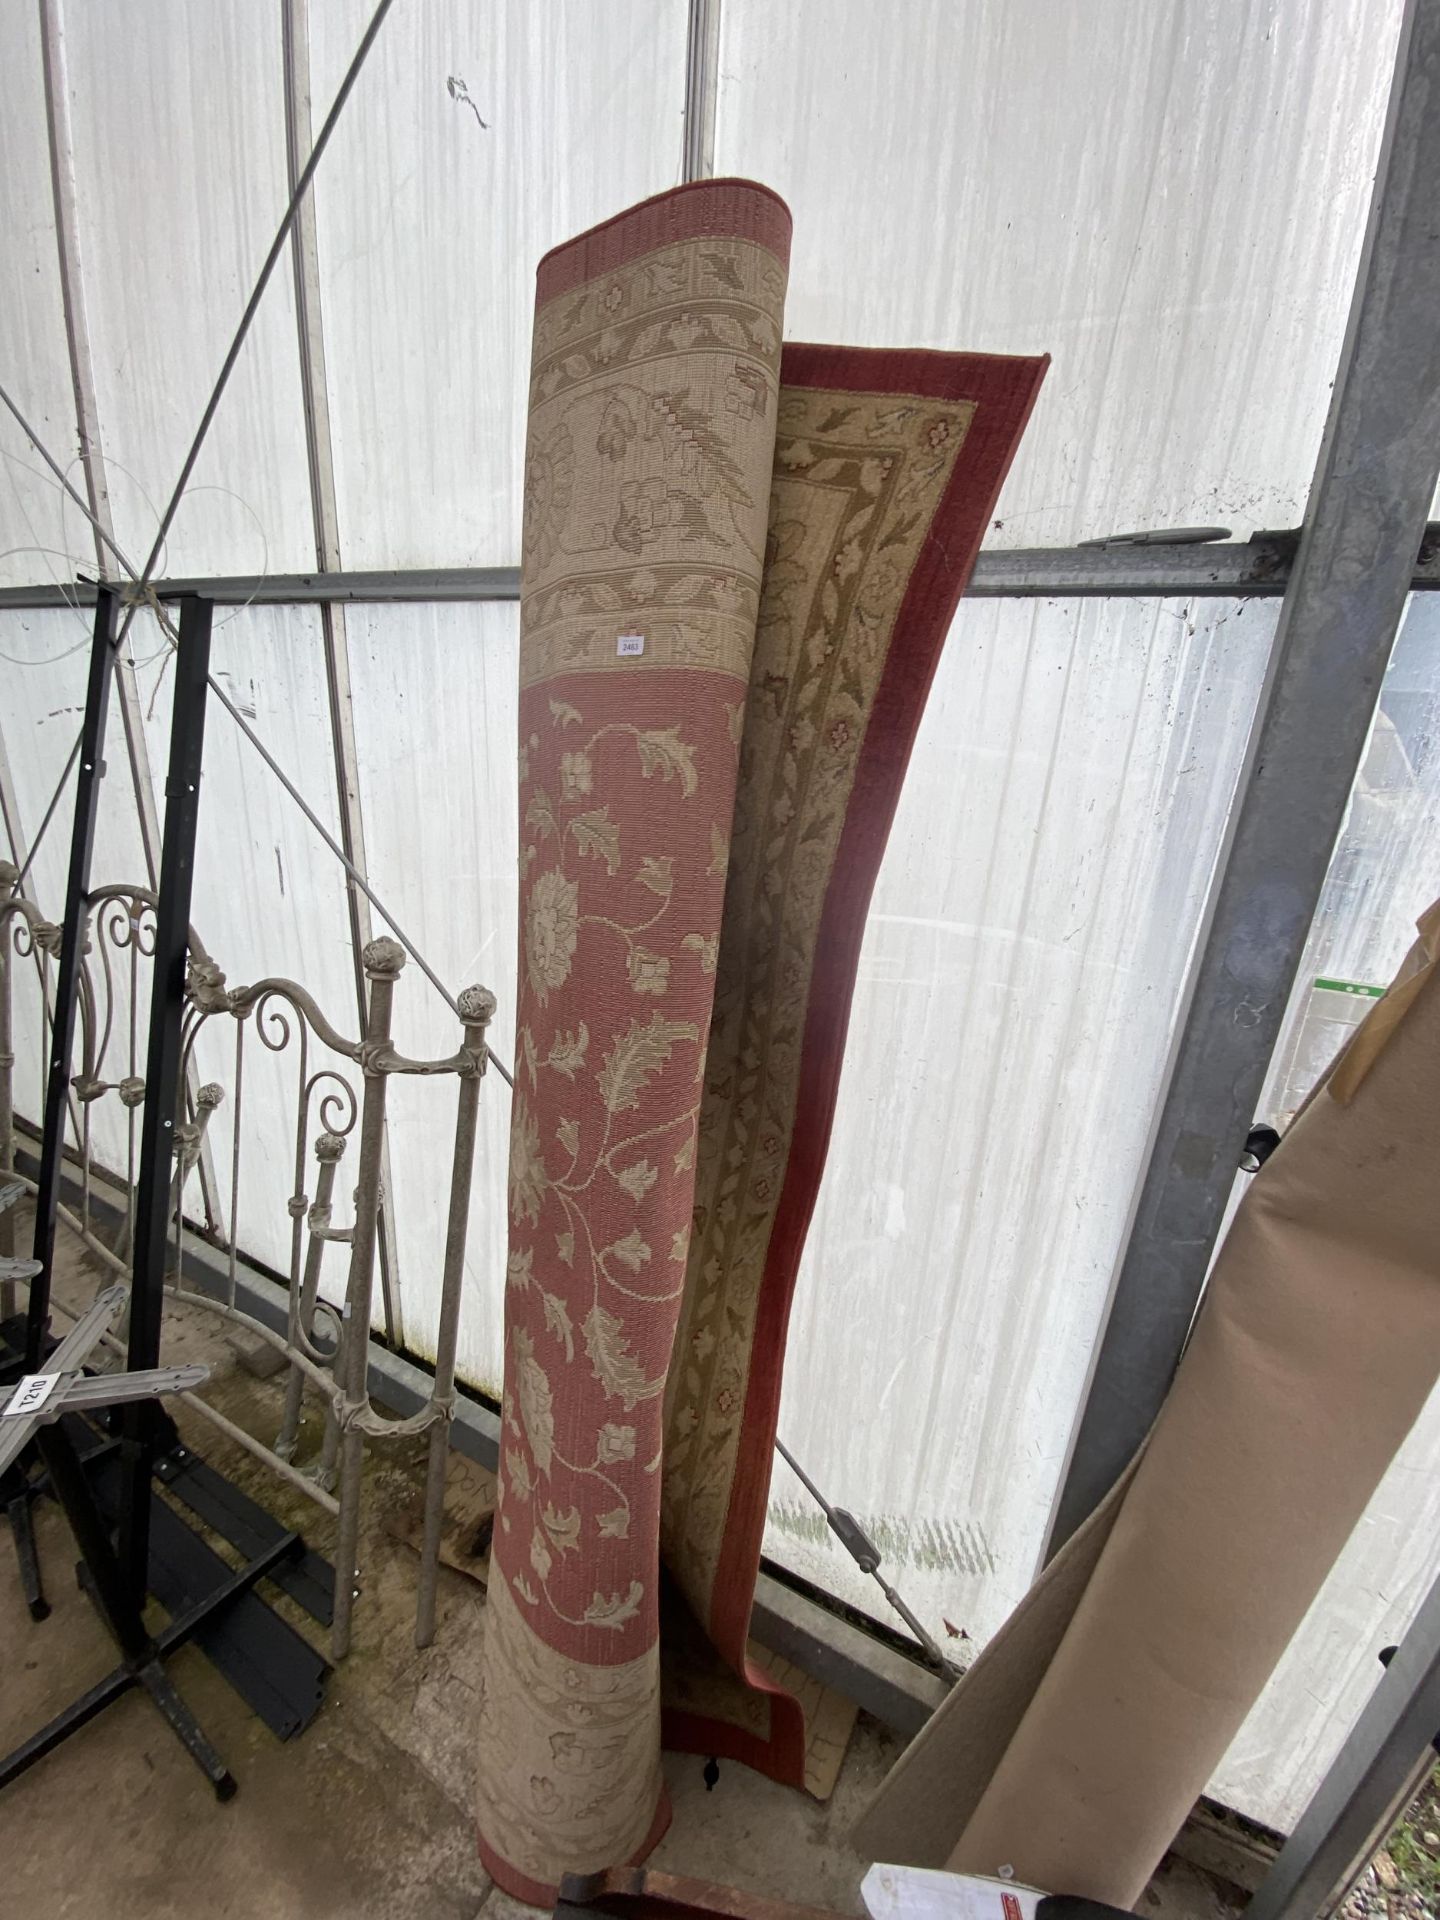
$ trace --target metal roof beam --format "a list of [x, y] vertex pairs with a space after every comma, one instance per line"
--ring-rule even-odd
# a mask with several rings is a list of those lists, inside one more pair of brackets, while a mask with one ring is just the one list
[[[970, 598], [1027, 597], [1072, 598], [1138, 597], [1217, 598], [1280, 597], [1290, 578], [1299, 535], [1279, 535], [1217, 545], [1133, 546], [983, 550], [965, 593]], [[225, 605], [518, 601], [520, 594], [519, 567], [459, 567], [436, 569], [351, 571], [319, 570], [308, 573], [200, 577], [158, 581], [154, 588], [162, 601], [193, 592]], [[81, 581], [77, 586], [34, 585], [0, 589], [0, 611], [93, 604], [94, 586]], [[1426, 533], [1408, 584], [1415, 591], [1440, 590], [1440, 527]]]

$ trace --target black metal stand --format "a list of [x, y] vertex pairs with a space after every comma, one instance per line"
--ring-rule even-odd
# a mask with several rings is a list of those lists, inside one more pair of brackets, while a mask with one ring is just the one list
[[[175, 1130], [182, 1085], [182, 1029], [194, 863], [207, 700], [212, 611], [210, 602], [188, 595], [181, 599], [152, 978], [146, 1081], [138, 1175], [127, 1367], [134, 1372], [159, 1366], [166, 1254], [173, 1181]], [[127, 1482], [121, 1508], [120, 1554], [128, 1596], [135, 1607], [143, 1607], [147, 1586], [152, 1479], [157, 1436], [156, 1403], [147, 1399], [128, 1406], [124, 1413], [122, 1455]]]
[[[156, 1402], [132, 1402], [124, 1412], [118, 1553], [66, 1419], [40, 1430], [37, 1446], [84, 1558], [83, 1583], [121, 1652], [121, 1664], [0, 1763], [0, 1787], [18, 1776], [132, 1687], [142, 1686], [222, 1800], [234, 1794], [236, 1782], [164, 1674], [162, 1662], [238, 1601], [272, 1567], [304, 1550], [299, 1536], [286, 1532], [176, 1616], [156, 1639], [142, 1620], [148, 1588]], [[180, 1039], [211, 626], [211, 604], [189, 595], [182, 600], [160, 881], [130, 1329], [131, 1372], [157, 1365], [175, 1122], [181, 1076]], [[26, 1332], [26, 1371], [35, 1372], [46, 1347], [58, 1193], [104, 723], [115, 644], [115, 597], [104, 587], [98, 596], [63, 932], [36, 1214], [35, 1256], [43, 1265], [32, 1281]]]
[[103, 584], [98, 587], [77, 775], [76, 796], [46, 1087], [43, 1139], [36, 1195], [32, 1252], [41, 1269], [30, 1282], [25, 1351], [26, 1372], [38, 1370], [48, 1325], [59, 1189], [81, 965], [88, 915], [91, 859], [100, 784], [104, 773], [103, 750], [111, 680], [117, 645], [117, 600], [113, 590]]
[[[25, 1326], [23, 1365], [13, 1369], [14, 1375], [38, 1370], [48, 1336], [51, 1279], [81, 963], [87, 918], [94, 826], [104, 768], [103, 755], [110, 686], [118, 642], [118, 603], [113, 590], [102, 584], [97, 591], [76, 784], [76, 793], [59, 963], [47, 1069], [43, 1142], [37, 1183], [32, 1251], [39, 1270], [31, 1278]], [[0, 1480], [27, 1608], [33, 1620], [44, 1620], [51, 1610], [44, 1595], [31, 1511], [35, 1491], [28, 1463], [20, 1463]]]
[[[96, 1539], [81, 1542], [86, 1561], [83, 1582], [123, 1650], [121, 1664], [0, 1761], [0, 1789], [32, 1766], [134, 1686], [142, 1686], [222, 1802], [235, 1795], [237, 1783], [164, 1672], [163, 1662], [201, 1633], [220, 1611], [229, 1607], [282, 1561], [293, 1557], [303, 1544], [295, 1534], [286, 1535], [238, 1570], [151, 1640], [128, 1608], [119, 1566], [102, 1526], [103, 1553]], [[62, 1489], [51, 1464], [52, 1480], [70, 1512], [70, 1495]], [[76, 1461], [85, 1498], [93, 1505], [93, 1496]], [[41, 1439], [49, 1462], [52, 1434]]]
[[[10, 1530], [23, 1597], [32, 1621], [43, 1621], [51, 1611], [43, 1590], [31, 1508], [39, 1490], [23, 1462], [19, 1462], [0, 1474], [0, 1498]], [[18, 1315], [0, 1323], [0, 1397], [7, 1397], [24, 1372], [25, 1318]]]
[[7, 1520], [10, 1527], [23, 1594], [30, 1617], [37, 1622], [47, 1619], [51, 1610], [43, 1591], [31, 1507], [36, 1491], [26, 1478], [6, 1501]]
[[119, 1562], [70, 1434], [61, 1425], [42, 1431], [38, 1442], [53, 1488], [64, 1507], [84, 1559], [84, 1585], [121, 1650], [122, 1663], [0, 1762], [0, 1788], [20, 1775], [134, 1685], [142, 1685], [222, 1800], [233, 1796], [237, 1783], [163, 1673], [162, 1660], [184, 1643], [216, 1608], [247, 1589], [266, 1569], [264, 1563], [252, 1563], [234, 1576], [227, 1589], [212, 1595], [189, 1615], [176, 1620], [157, 1642], [147, 1634], [140, 1612], [132, 1605]]

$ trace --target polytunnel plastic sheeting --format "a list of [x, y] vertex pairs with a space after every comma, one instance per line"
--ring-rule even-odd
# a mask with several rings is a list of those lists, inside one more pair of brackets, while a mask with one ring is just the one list
[[[371, 881], [453, 993], [472, 983], [489, 986], [499, 1004], [490, 1039], [502, 1061], [512, 1064], [516, 997], [518, 798], [516, 759], [519, 621], [516, 604], [352, 606], [346, 614], [360, 783], [366, 803], [367, 852]], [[457, 1086], [451, 1077], [413, 1080], [395, 1075], [388, 1086], [392, 1188], [404, 1236], [402, 1278], [407, 1339], [414, 1351], [433, 1356], [438, 1318]], [[459, 1345], [459, 1372], [474, 1385], [497, 1392], [502, 1366], [503, 1279], [507, 1230], [505, 1190], [510, 1104], [506, 1083], [493, 1070], [482, 1083]], [[407, 1054], [448, 1055], [460, 1039], [459, 1022], [412, 963], [403, 972], [394, 1005], [397, 1043]]]
[[[69, 368], [54, 228], [38, 7], [11, 6], [5, 16], [5, 57], [0, 62], [0, 173], [5, 195], [5, 292], [0, 304], [0, 380], [59, 459], [69, 458], [75, 443], [75, 410]], [[0, 411], [0, 584], [27, 584], [72, 576], [65, 557], [71, 541], [61, 509], [62, 494], [6, 408]], [[92, 565], [95, 549], [84, 549]]]
[[[869, 915], [831, 1147], [790, 1324], [780, 1435], [831, 1499], [855, 1512], [882, 1550], [890, 1577], [943, 1644], [949, 1626], [983, 1644], [1023, 1594], [1034, 1573], [1143, 1156], [1188, 962], [1274, 630], [1274, 602], [964, 602], [941, 661]], [[777, 1465], [765, 1548], [777, 1560], [884, 1619], [884, 1599], [835, 1544], [789, 1469]]]
[[986, 540], [993, 545], [1052, 545], [1132, 529], [1215, 522], [1241, 530], [1300, 522], [1351, 298], [1393, 64], [1400, 0], [1350, 0], [1324, 6], [1196, 0], [1147, 7], [1120, 0], [1065, 7], [1050, 0], [993, 0], [961, 7], [939, 0], [875, 7], [866, 0], [726, 0], [721, 15], [716, 168], [755, 175], [781, 191], [795, 214], [786, 328], [789, 338], [1054, 354], [1054, 363]]
[[[319, 245], [341, 551], [348, 567], [514, 565], [519, 553], [524, 435], [536, 263], [549, 247], [680, 179], [688, 9], [683, 0], [631, 0], [619, 7], [596, 0], [494, 0], [475, 7], [398, 6], [379, 37], [316, 182]], [[317, 115], [330, 100], [373, 7], [370, 0], [311, 7], [312, 73]]]
[[[121, 7], [78, 5], [62, 4], [70, 83], [76, 197], [98, 419], [116, 535], [136, 566], [143, 563], [255, 279], [288, 201], [280, 7], [159, 0]], [[173, 576], [309, 569], [315, 560], [293, 293], [288, 261], [282, 261], [270, 284], [160, 561], [159, 571]], [[86, 551], [88, 530], [73, 510], [68, 520], [74, 552]], [[63, 451], [74, 443], [73, 412]]]
[[[25, 887], [39, 912], [54, 924], [63, 918], [75, 791], [74, 772], [70, 772], [48, 830], [36, 846], [44, 815], [80, 733], [87, 682], [93, 613], [68, 610], [0, 611], [0, 679], [5, 689], [0, 728], [24, 849], [35, 853]], [[108, 710], [105, 762], [92, 856], [92, 882], [97, 888], [118, 881], [146, 881], [146, 869], [117, 689], [113, 688]], [[40, 974], [34, 958], [12, 951], [11, 974], [16, 1063], [14, 1068], [15, 1110], [38, 1125], [44, 1110]], [[112, 1170], [124, 1171], [128, 1138], [123, 1112], [113, 1100], [100, 1100], [89, 1108], [92, 1153]], [[119, 967], [119, 1017], [129, 1017], [128, 970]], [[8, 837], [0, 836], [0, 853], [16, 860], [18, 848]], [[55, 961], [51, 959], [49, 977], [53, 992]]]
[[[1265, 1112], [1288, 1117], [1334, 1051], [1337, 988], [1384, 989], [1414, 939], [1417, 916], [1440, 895], [1440, 595], [1412, 595], [1382, 685], [1367, 745], [1333, 854], [1264, 1096]], [[1319, 1047], [1313, 1051], [1304, 1042], [1318, 1029]]]
[[1378, 1652], [1399, 1642], [1440, 1571], [1440, 1477], [1440, 1393], [1430, 1399], [1212, 1782], [1211, 1795], [1282, 1831], [1291, 1831], [1382, 1677]]
[[[781, 10], [730, 0], [722, 10], [715, 162], [776, 185], [796, 214], [786, 333], [804, 338], [1054, 353], [1056, 363], [997, 514], [992, 544], [1039, 544], [1182, 521], [1292, 525], [1300, 518], [1352, 289], [1393, 55], [1400, 0], [1311, 8], [1198, 0], [1147, 10], [1110, 0], [1067, 10], [1043, 0], [955, 9], [933, 0], [878, 10], [853, 0], [805, 0]], [[320, 288], [342, 564], [366, 567], [514, 563], [518, 553], [524, 408], [534, 264], [548, 246], [679, 178], [688, 8], [678, 0], [439, 9], [415, 3], [386, 21], [316, 179]], [[78, 245], [99, 428], [117, 533], [136, 561], [143, 555], [287, 196], [280, 10], [155, 0], [121, 10], [56, 1], [68, 64]], [[169, 573], [308, 569], [314, 552], [293, 285], [285, 260], [269, 288], [162, 561]], [[2, 335], [20, 399], [62, 463], [73, 462], [76, 419], [64, 343], [36, 14], [20, 13], [1, 82], [12, 271]], [[84, 519], [14, 463], [26, 454], [17, 429], [0, 424], [12, 495], [0, 513], [1, 550], [23, 542], [92, 558]], [[318, 128], [371, 11], [366, 0], [310, 7], [312, 120]], [[0, 560], [10, 578], [47, 578], [42, 566]]]
[[[83, 718], [94, 620], [93, 608], [0, 611], [0, 677], [4, 684], [3, 740], [27, 851], [34, 846], [44, 814], [79, 737]], [[105, 760], [92, 856], [92, 880], [98, 885], [113, 881], [147, 880], [118, 689], [112, 685], [106, 723]], [[72, 768], [54, 816], [35, 854], [27, 884], [40, 911], [57, 923], [63, 916], [75, 790]], [[14, 857], [7, 842], [4, 856]]]
[[[299, 981], [342, 1035], [357, 1036], [359, 1024], [344, 871], [212, 693], [208, 703], [191, 916], [197, 935], [233, 987], [276, 975]], [[272, 1051], [281, 1029], [258, 1013], [244, 1023], [239, 1196], [232, 1191], [233, 1121], [237, 1096], [236, 1021], [220, 1016], [203, 1027], [194, 1053], [199, 1079], [218, 1083], [225, 1095], [208, 1128], [224, 1217], [245, 1252], [284, 1273], [289, 1271], [292, 1225], [286, 1204], [295, 1189], [296, 1102], [300, 1059], [298, 1026], [292, 1016], [289, 1044]], [[324, 653], [318, 609], [308, 607], [216, 609], [210, 671], [336, 839], [339, 835]], [[175, 661], [150, 622], [138, 631], [156, 638], [138, 673], [151, 758], [162, 791], [169, 744]], [[339, 1066], [358, 1097], [360, 1070], [310, 1041], [308, 1070]], [[326, 1294], [343, 1294], [344, 1268], [337, 1258], [323, 1270]], [[341, 1175], [336, 1220], [349, 1219], [348, 1186]], [[315, 1172], [312, 1158], [304, 1169], [304, 1190], [313, 1195]], [[200, 1213], [196, 1183], [187, 1192], [187, 1211]], [[317, 1102], [311, 1111], [310, 1140], [321, 1128]]]
[[[1415, 920], [1440, 894], [1440, 605], [1434, 595], [1414, 595], [1391, 656], [1368, 745], [1329, 869], [1258, 1113], [1266, 1119], [1287, 1120], [1372, 999], [1353, 990], [1387, 985], [1415, 936]], [[1440, 1396], [1438, 1391], [1428, 1403], [1216, 1776], [1213, 1791], [1222, 1799], [1288, 1831], [1358, 1717], [1379, 1676], [1377, 1650], [1399, 1640], [1440, 1569]]]

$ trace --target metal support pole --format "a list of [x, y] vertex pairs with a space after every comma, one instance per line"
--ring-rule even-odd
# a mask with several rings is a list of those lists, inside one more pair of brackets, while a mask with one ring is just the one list
[[6, 1514], [14, 1545], [22, 1593], [31, 1619], [37, 1623], [49, 1617], [51, 1607], [44, 1593], [30, 1506], [36, 1490], [27, 1485], [6, 1500]]
[[[293, 1345], [297, 1334], [311, 1338], [326, 1240], [315, 1226], [328, 1223], [337, 1167], [346, 1147], [343, 1136], [324, 1131], [314, 1146], [319, 1168], [316, 1197], [311, 1213], [311, 1230], [299, 1299], [290, 1306], [295, 1319], [289, 1335]], [[282, 1419], [273, 1450], [285, 1462], [294, 1459], [302, 1408], [305, 1377], [302, 1367], [292, 1364], [289, 1374]]]
[[[56, 244], [80, 458], [91, 521], [96, 563], [101, 577], [113, 578], [116, 564], [106, 543], [114, 538], [89, 335], [63, 13], [59, 0], [40, 0], [40, 28]], [[160, 842], [160, 829], [153, 774], [145, 735], [143, 707], [133, 656], [128, 642], [117, 650], [115, 681], [148, 884], [155, 886]], [[199, 1172], [208, 1225], [224, 1230], [209, 1147], [202, 1144]], [[188, 1084], [192, 1099], [195, 1091], [193, 1071]]]
[[[317, 567], [326, 570], [339, 569], [341, 557], [328, 392], [316, 210], [313, 195], [301, 202], [292, 233], [297, 328]], [[344, 604], [326, 602], [320, 608], [341, 846], [347, 861], [346, 888], [358, 1013], [362, 1024], [366, 1016], [366, 989], [361, 954], [375, 932], [369, 901], [354, 877], [368, 875]], [[292, 193], [313, 146], [309, 20], [309, 0], [282, 0], [289, 183]], [[387, 1140], [382, 1146], [378, 1247], [385, 1334], [393, 1343], [404, 1344], [403, 1303]]]
[[[11, 961], [13, 922], [9, 916], [0, 916], [0, 1192], [10, 1184], [14, 1168], [14, 1120], [13, 1099], [14, 1053]], [[12, 1258], [15, 1253], [14, 1213], [12, 1204], [0, 1204], [0, 1260]], [[0, 1284], [0, 1321], [11, 1319], [16, 1310], [14, 1281], [4, 1279]]]
[[495, 996], [483, 987], [471, 986], [460, 992], [459, 1005], [464, 1023], [463, 1051], [470, 1056], [471, 1067], [460, 1076], [432, 1404], [440, 1414], [429, 1430], [429, 1448], [415, 1634], [417, 1648], [429, 1647], [434, 1637], [437, 1572], [443, 1519], [445, 1481], [455, 1400], [454, 1378], [480, 1089], [487, 1057], [486, 1030], [497, 1008]]
[[[85, 297], [85, 281], [80, 252], [80, 235], [64, 27], [59, 0], [40, 0], [41, 49], [58, 266], [75, 407], [79, 455], [91, 514], [113, 538], [106, 471], [101, 447]], [[94, 545], [101, 574], [111, 573], [110, 558], [98, 536]], [[147, 856], [157, 842], [146, 838]], [[142, 810], [142, 835], [147, 831]], [[143, 803], [137, 786], [137, 804]]]
[[714, 174], [714, 134], [719, 65], [719, 24], [721, 0], [690, 0], [689, 6], [682, 174], [686, 183], [709, 178]]
[[1168, 1085], [1046, 1551], [1056, 1550], [1108, 1492], [1157, 1415], [1181, 1353], [1366, 740], [1440, 471], [1440, 121], [1440, 0], [1409, 0], [1354, 300], [1307, 512], [1193, 974], [1190, 1001], [1178, 1032]]
[[[13, 1034], [12, 965], [14, 923], [10, 916], [0, 916], [0, 1192], [8, 1186], [14, 1167], [14, 1116], [13, 1099], [15, 1059]], [[18, 850], [23, 841], [3, 733], [0, 727], [0, 817], [15, 865], [9, 866], [0, 857], [0, 907], [11, 895], [23, 856]], [[13, 1258], [16, 1250], [13, 1204], [0, 1206], [0, 1259]], [[14, 1281], [0, 1281], [0, 1321], [13, 1317], [17, 1305]]]
[[405, 952], [396, 941], [384, 937], [367, 944], [362, 957], [370, 991], [369, 1012], [361, 1057], [364, 1079], [356, 1208], [344, 1318], [344, 1340], [339, 1362], [344, 1392], [340, 1420], [339, 1516], [335, 1570], [336, 1582], [332, 1628], [332, 1658], [341, 1660], [349, 1650], [357, 1560], [364, 1435], [357, 1421], [368, 1404], [368, 1349], [377, 1230], [379, 1177], [384, 1133], [387, 1074], [382, 1062], [389, 1045], [394, 987], [405, 962]]
[[36, 1196], [32, 1253], [41, 1268], [30, 1284], [25, 1351], [26, 1371], [37, 1371], [48, 1324], [59, 1189], [81, 969], [89, 918], [90, 869], [100, 785], [104, 772], [103, 751], [116, 646], [118, 601], [112, 590], [103, 589], [97, 597], [81, 740], [54, 1013], [50, 1032], [42, 1147]]
[[[213, 608], [198, 597], [181, 602], [152, 980], [145, 1099], [142, 1126], [128, 1348], [128, 1370], [141, 1371], [158, 1366], [175, 1135], [182, 1077], [182, 1026]], [[121, 1548], [128, 1590], [136, 1606], [143, 1608], [147, 1579], [155, 1422], [153, 1402], [139, 1402], [127, 1408], [123, 1424], [126, 1482], [121, 1508]]]
[[36, 1440], [54, 1489], [64, 1508], [90, 1576], [95, 1599], [125, 1659], [133, 1661], [145, 1657], [149, 1643], [142, 1624], [142, 1610], [132, 1602], [127, 1581], [71, 1439], [63, 1426], [42, 1428]]
[[1440, 1731], [1440, 1582], [1437, 1578], [1359, 1718], [1246, 1911], [1246, 1920], [1315, 1920], [1332, 1912], [1435, 1762], [1434, 1744]]
[[[89, 1577], [91, 1593], [126, 1662], [148, 1659], [151, 1650], [140, 1607], [131, 1602], [121, 1566], [71, 1437], [62, 1424], [41, 1429], [35, 1439], [53, 1488], [67, 1515]], [[58, 1350], [63, 1366], [66, 1356], [86, 1352], [98, 1338], [105, 1322], [114, 1314], [121, 1289], [111, 1289], [100, 1296]], [[0, 1780], [8, 1776], [0, 1769]]]
[[[320, 1456], [315, 1466], [309, 1470], [307, 1475], [319, 1490], [328, 1494], [336, 1485], [340, 1443], [340, 1423], [333, 1400], [326, 1411]], [[343, 1377], [343, 1334], [342, 1349], [337, 1357], [334, 1370], [337, 1378]]]

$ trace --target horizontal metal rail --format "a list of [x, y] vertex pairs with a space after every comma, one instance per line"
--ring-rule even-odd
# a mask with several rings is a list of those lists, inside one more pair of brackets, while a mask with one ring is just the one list
[[[203, 581], [160, 580], [151, 584], [157, 599], [164, 601], [197, 591], [218, 605], [321, 605], [354, 602], [455, 601], [513, 601], [519, 598], [519, 568], [460, 568], [389, 572], [324, 572], [206, 577]], [[93, 605], [95, 586], [83, 580], [72, 586], [40, 585], [0, 589], [0, 609], [28, 610]]]
[[[1283, 595], [1299, 535], [1283, 533], [1245, 541], [1208, 544], [1121, 543], [1070, 548], [997, 549], [981, 551], [967, 590], [968, 597], [1111, 597], [1156, 596], [1228, 598]], [[516, 601], [521, 593], [518, 567], [459, 567], [439, 569], [322, 572], [202, 577], [157, 581], [153, 589], [160, 600], [196, 593], [220, 605]], [[0, 610], [32, 610], [94, 604], [95, 585], [83, 581], [74, 586], [34, 585], [0, 589]], [[1440, 590], [1440, 528], [1428, 529], [1411, 583], [1416, 591]]]

